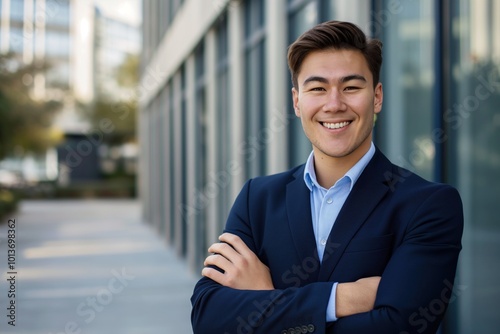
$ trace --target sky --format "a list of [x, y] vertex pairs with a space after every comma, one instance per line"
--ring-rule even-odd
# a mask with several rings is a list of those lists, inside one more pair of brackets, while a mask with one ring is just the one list
[[102, 12], [105, 16], [127, 22], [134, 25], [140, 25], [142, 17], [141, 11], [142, 9], [141, 0], [93, 0], [96, 5]]

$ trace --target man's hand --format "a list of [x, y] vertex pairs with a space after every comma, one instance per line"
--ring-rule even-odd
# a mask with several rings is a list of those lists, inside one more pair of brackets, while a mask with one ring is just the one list
[[377, 276], [360, 279], [354, 282], [344, 283], [340, 283], [337, 285], [336, 298], [336, 316], [339, 318], [359, 313], [367, 312], [373, 309], [378, 287], [381, 277]]
[[[269, 268], [261, 262], [259, 258], [255, 255], [237, 235], [225, 233], [219, 237], [220, 243], [214, 243], [209, 247], [208, 252], [215, 253], [206, 258], [204, 264], [206, 266], [202, 271], [202, 275], [209, 278], [222, 285], [236, 289], [245, 290], [274, 290]], [[224, 274], [215, 269], [207, 266], [215, 266], [223, 270]]]

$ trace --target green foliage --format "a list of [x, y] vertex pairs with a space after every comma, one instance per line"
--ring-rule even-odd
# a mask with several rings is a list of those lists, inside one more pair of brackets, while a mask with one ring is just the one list
[[135, 140], [137, 113], [137, 103], [134, 89], [137, 85], [139, 78], [139, 57], [136, 55], [131, 55], [126, 58], [122, 64], [115, 69], [114, 79], [116, 83], [128, 93], [125, 99], [119, 96], [108, 96], [98, 94], [93, 104], [88, 106], [81, 106], [91, 123], [93, 129], [103, 135], [103, 142], [111, 146], [127, 143]]
[[118, 83], [123, 87], [135, 87], [139, 80], [139, 66], [140, 60], [137, 55], [132, 55], [127, 57], [121, 66], [119, 66], [116, 72], [116, 78]]
[[0, 222], [1, 224], [4, 220], [4, 216], [16, 210], [18, 205], [19, 199], [19, 198], [13, 191], [5, 189], [0, 189], [0, 219], [2, 219]]
[[46, 70], [46, 67], [37, 68], [33, 65], [24, 65], [12, 55], [0, 55], [0, 150], [0, 160], [20, 149], [24, 152], [42, 152], [48, 148], [53, 146], [63, 137], [52, 126], [53, 119], [62, 104], [58, 101], [35, 100], [32, 96], [30, 85], [25, 84], [30, 82], [36, 74]]
[[118, 145], [135, 140], [137, 103], [133, 101], [113, 102], [101, 99], [96, 101], [90, 114], [90, 119], [94, 129], [98, 129], [103, 135], [103, 141], [111, 145]]

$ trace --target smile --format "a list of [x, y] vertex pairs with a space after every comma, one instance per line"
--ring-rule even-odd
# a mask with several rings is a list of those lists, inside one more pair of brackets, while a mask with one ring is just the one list
[[352, 122], [347, 121], [343, 121], [345, 122], [333, 123], [321, 122], [321, 124], [325, 127], [329, 129], [339, 129], [344, 127], [350, 124]]

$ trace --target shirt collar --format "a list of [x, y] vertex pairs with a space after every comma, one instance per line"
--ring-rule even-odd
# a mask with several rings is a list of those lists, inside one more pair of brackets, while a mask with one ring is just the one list
[[[364, 169], [375, 154], [375, 147], [372, 141], [370, 148], [356, 164], [350, 169], [346, 173], [341, 179], [347, 176], [350, 180], [350, 190], [351, 190]], [[307, 160], [304, 171], [304, 182], [311, 192], [314, 186], [321, 188], [323, 188], [318, 184], [317, 180], [314, 167], [314, 155], [312, 151]]]

